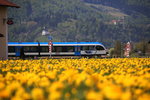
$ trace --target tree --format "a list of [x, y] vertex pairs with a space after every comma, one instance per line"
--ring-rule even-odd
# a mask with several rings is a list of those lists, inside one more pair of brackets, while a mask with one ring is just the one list
[[117, 57], [121, 57], [121, 52], [122, 54], [121, 50], [122, 50], [121, 46], [121, 42], [117, 40], [118, 41], [115, 41], [114, 51], [114, 55]]

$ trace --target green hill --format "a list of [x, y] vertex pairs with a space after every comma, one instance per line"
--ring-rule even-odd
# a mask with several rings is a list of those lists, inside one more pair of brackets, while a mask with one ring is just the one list
[[[50, 33], [53, 37], [53, 41], [97, 41], [102, 42], [108, 46], [112, 46], [113, 42], [116, 40], [121, 40], [122, 42], [133, 41], [139, 41], [143, 39], [148, 40], [150, 37], [150, 18], [146, 15], [142, 13], [135, 10], [132, 11], [134, 13], [127, 13], [127, 11], [131, 12], [131, 10], [131, 9], [125, 11], [117, 7], [106, 5], [105, 5], [101, 2], [89, 2], [90, 0], [88, 2], [83, 0], [18, 0], [10, 0], [13, 2], [21, 6], [21, 8], [17, 9], [10, 8], [9, 17], [14, 18], [14, 25], [9, 26], [9, 41], [17, 41], [21, 42], [26, 41], [30, 42], [37, 41], [48, 41], [47, 37], [41, 35], [42, 33], [43, 28], [45, 27], [47, 31], [51, 32]], [[118, 22], [115, 24], [111, 21], [114, 20]]]

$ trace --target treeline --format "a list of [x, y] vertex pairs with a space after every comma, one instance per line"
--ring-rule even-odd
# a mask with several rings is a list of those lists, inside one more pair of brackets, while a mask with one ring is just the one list
[[150, 16], [149, 12], [150, 10], [150, 0], [82, 0], [89, 3], [100, 4], [113, 7], [118, 8], [125, 12], [126, 13], [131, 14], [135, 12], [136, 11], [148, 16], [149, 18]]
[[[150, 1], [148, 0], [112, 0], [114, 1], [110, 0], [81, 0], [83, 1], [91, 3], [96, 3], [96, 4], [100, 3], [106, 5], [115, 5], [120, 4], [125, 5], [131, 5], [144, 6], [150, 6]], [[118, 5], [118, 6], [119, 6], [120, 5]]]
[[[79, 41], [77, 42], [84, 41], [97, 41], [102, 42], [106, 45], [110, 47], [111, 46], [113, 46], [113, 41], [115, 40], [119, 40], [123, 42], [126, 42], [130, 40], [135, 41], [139, 41], [144, 38], [144, 39], [148, 39], [150, 36], [149, 32], [150, 32], [148, 24], [150, 22], [149, 18], [139, 13], [135, 16], [134, 17], [129, 15], [123, 19], [123, 22], [118, 22], [114, 25], [111, 20], [118, 20], [119, 18], [115, 16], [112, 16], [106, 12], [102, 12], [93, 7], [88, 5], [82, 0], [10, 0], [22, 7], [18, 9], [16, 9], [10, 8], [9, 17], [12, 17], [15, 23], [14, 25], [9, 26], [9, 41], [14, 41], [18, 42], [29, 41], [27, 42], [39, 41], [43, 42], [44, 41], [48, 41], [47, 37], [41, 35], [41, 32], [45, 26], [46, 30], [50, 32], [50, 33], [53, 37], [53, 41]], [[86, 2], [96, 2], [96, 0], [89, 0], [91, 1], [86, 0]], [[98, 1], [108, 1], [106, 0], [97, 0], [97, 4], [98, 3], [100, 3]], [[112, 0], [115, 1], [111, 3], [115, 3], [118, 1], [116, 0]], [[119, 0], [122, 1], [124, 0]]]

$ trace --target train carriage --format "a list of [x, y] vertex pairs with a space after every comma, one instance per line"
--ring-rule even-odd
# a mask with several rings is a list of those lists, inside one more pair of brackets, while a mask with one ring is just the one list
[[[103, 44], [102, 44], [98, 42], [53, 42], [52, 50], [51, 55], [54, 56], [94, 56], [98, 55], [96, 56], [106, 55], [107, 53], [107, 51]], [[22, 43], [16, 42], [9, 42], [8, 45], [8, 54], [10, 57], [15, 56], [21, 56], [22, 52], [23, 52], [23, 53], [26, 57], [28, 56], [32, 57], [30, 56], [48, 56], [50, 55], [49, 51], [49, 47], [48, 42], [20, 42]]]

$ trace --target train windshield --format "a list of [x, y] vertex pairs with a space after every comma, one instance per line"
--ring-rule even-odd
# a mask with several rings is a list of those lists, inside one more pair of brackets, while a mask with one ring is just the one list
[[104, 47], [100, 46], [96, 46], [96, 50], [105, 50]]

